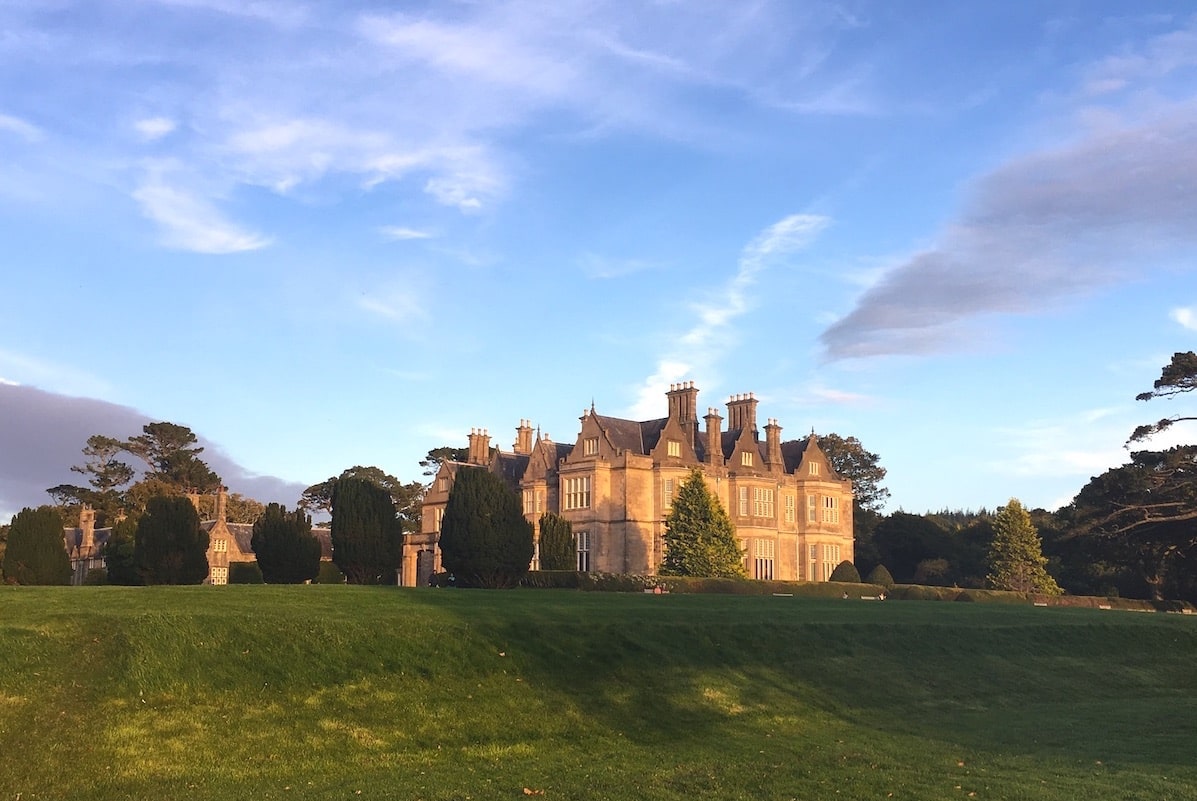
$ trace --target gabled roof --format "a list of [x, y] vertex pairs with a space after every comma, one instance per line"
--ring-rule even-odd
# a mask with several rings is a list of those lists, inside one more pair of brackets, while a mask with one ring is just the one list
[[492, 462], [492, 470], [511, 487], [517, 488], [527, 468], [529, 461], [529, 455], [504, 452], [500, 451], [495, 456]]
[[781, 448], [786, 471], [791, 473], [796, 471], [811, 439], [807, 438], [800, 440], [794, 440], [781, 443]]
[[617, 449], [641, 455], [648, 455], [657, 444], [668, 418], [662, 418], [645, 421], [636, 421], [594, 414], [594, 418], [606, 434], [612, 445]]

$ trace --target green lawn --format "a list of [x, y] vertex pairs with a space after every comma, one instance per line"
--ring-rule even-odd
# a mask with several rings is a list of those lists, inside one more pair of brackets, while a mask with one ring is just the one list
[[220, 588], [0, 588], [0, 799], [463, 799], [526, 798], [525, 790], [557, 799], [1065, 799], [1197, 799], [1197, 619], [1189, 616], [961, 603], [830, 601], [777, 597], [600, 594], [563, 591], [497, 592], [384, 588], [235, 586]]

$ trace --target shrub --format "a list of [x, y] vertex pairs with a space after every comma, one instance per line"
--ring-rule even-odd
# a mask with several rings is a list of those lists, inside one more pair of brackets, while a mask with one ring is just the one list
[[866, 579], [867, 583], [881, 586], [887, 588], [892, 588], [895, 582], [888, 569], [882, 564], [878, 564], [868, 575]]
[[583, 574], [570, 570], [542, 570], [538, 571], [530, 571], [521, 582], [521, 587], [541, 589], [578, 589], [580, 585], [580, 579]]
[[844, 560], [835, 568], [829, 578], [829, 582], [844, 582], [857, 584], [861, 583], [861, 578], [857, 569], [850, 561]]
[[264, 579], [263, 574], [259, 565], [253, 562], [232, 562], [229, 566], [229, 573], [228, 580], [230, 584], [264, 584]]
[[331, 561], [321, 560], [320, 567], [316, 582], [320, 584], [342, 584], [346, 583], [345, 577], [336, 564]]
[[90, 586], [106, 585], [108, 582], [107, 572], [105, 568], [91, 568], [88, 571], [82, 584]]

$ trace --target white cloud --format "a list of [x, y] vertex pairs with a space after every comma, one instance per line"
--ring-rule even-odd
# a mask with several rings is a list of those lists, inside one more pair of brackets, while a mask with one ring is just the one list
[[684, 362], [665, 359], [660, 362], [655, 373], [645, 379], [635, 391], [636, 399], [627, 412], [630, 418], [639, 420], [654, 419], [660, 415], [662, 397], [672, 385], [690, 377], [691, 366]]
[[379, 230], [382, 235], [388, 239], [397, 241], [426, 239], [430, 238], [434, 235], [427, 231], [400, 226], [383, 226]]
[[1180, 307], [1170, 311], [1170, 317], [1181, 326], [1186, 329], [1197, 331], [1197, 311], [1192, 307]]
[[6, 131], [17, 135], [29, 142], [35, 142], [40, 141], [43, 137], [42, 131], [36, 126], [22, 119], [10, 115], [0, 114], [0, 132]]
[[584, 253], [579, 257], [578, 262], [582, 271], [588, 278], [602, 280], [622, 277], [650, 270], [660, 269], [661, 265], [651, 261], [633, 258], [613, 258], [591, 253]]
[[174, 120], [164, 117], [153, 117], [138, 120], [134, 123], [134, 127], [144, 140], [149, 141], [160, 139], [176, 130], [177, 124]]
[[0, 376], [0, 384], [8, 386], [20, 386], [19, 382], [9, 379], [3, 376]]
[[141, 206], [144, 215], [162, 227], [163, 242], [167, 247], [207, 254], [226, 254], [260, 249], [271, 244], [268, 238], [245, 230], [228, 220], [207, 200], [157, 181], [151, 181], [134, 190], [133, 197]]

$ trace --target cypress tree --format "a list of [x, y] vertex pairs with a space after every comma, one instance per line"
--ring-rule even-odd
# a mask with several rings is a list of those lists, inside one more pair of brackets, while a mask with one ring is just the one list
[[993, 521], [994, 536], [989, 553], [989, 572], [986, 582], [995, 589], [1058, 595], [1063, 592], [1046, 569], [1047, 561], [1042, 553], [1039, 535], [1026, 510], [1017, 499], [1011, 498], [1007, 505], [999, 510]]
[[508, 588], [516, 586], [528, 571], [533, 552], [533, 528], [524, 517], [519, 498], [500, 478], [481, 468], [463, 468], [458, 471], [445, 508], [439, 542], [443, 565], [454, 577], [458, 585], [491, 588]]
[[113, 526], [108, 538], [103, 547], [102, 554], [105, 564], [109, 584], [124, 585], [142, 585], [142, 578], [137, 567], [135, 543], [137, 528], [137, 518], [125, 518]]
[[746, 577], [742, 551], [730, 519], [717, 498], [708, 489], [701, 471], [695, 467], [679, 487], [671, 509], [665, 520], [665, 554], [659, 572], [664, 575], [711, 577]]
[[145, 514], [138, 521], [134, 546], [135, 561], [144, 584], [200, 584], [207, 578], [209, 570], [207, 555], [209, 536], [201, 527], [198, 513], [188, 498], [177, 496], [154, 496], [147, 502]]
[[577, 567], [571, 522], [553, 513], [544, 513], [539, 522], [540, 537], [539, 542], [539, 562], [541, 570], [573, 570]]
[[13, 518], [8, 534], [3, 563], [3, 572], [6, 581], [26, 585], [62, 585], [70, 583], [71, 569], [65, 543], [63, 521], [57, 510], [47, 505], [35, 509], [25, 508]]
[[288, 514], [286, 507], [272, 502], [254, 523], [251, 544], [261, 571], [262, 582], [276, 584], [294, 584], [314, 580], [319, 574], [321, 550], [319, 542], [312, 533], [311, 518], [298, 509]]
[[331, 539], [334, 562], [350, 584], [394, 583], [402, 555], [402, 528], [390, 493], [371, 482], [359, 477], [345, 477], [335, 480], [331, 495]]

